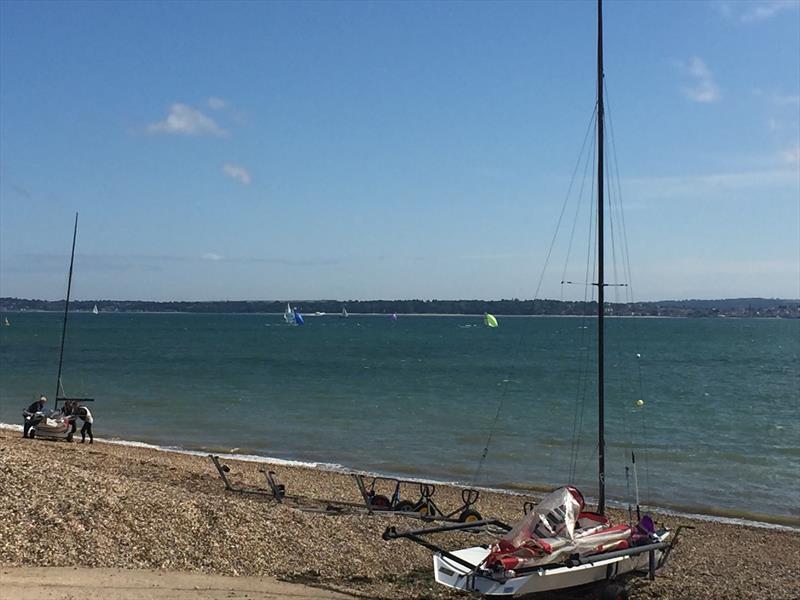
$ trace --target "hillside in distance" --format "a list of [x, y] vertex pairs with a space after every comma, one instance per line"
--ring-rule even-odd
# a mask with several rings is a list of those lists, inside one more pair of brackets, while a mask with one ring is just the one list
[[[424, 300], [313, 300], [203, 301], [173, 301], [161, 302], [134, 300], [72, 300], [69, 307], [76, 312], [91, 311], [96, 304], [100, 312], [176, 312], [199, 313], [282, 313], [288, 303], [303, 313], [341, 313], [344, 306], [350, 314], [437, 314], [480, 315], [486, 312], [498, 315], [520, 316], [528, 315], [576, 316], [597, 313], [596, 302], [548, 300]], [[605, 314], [612, 316], [707, 317], [770, 318], [800, 318], [800, 300], [753, 298], [705, 300], [698, 299], [627, 303], [606, 303]], [[0, 312], [64, 311], [64, 300], [57, 301], [0, 297]]]

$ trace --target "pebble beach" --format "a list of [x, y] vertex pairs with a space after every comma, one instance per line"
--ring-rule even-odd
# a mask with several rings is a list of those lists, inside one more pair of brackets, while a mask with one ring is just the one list
[[[166, 577], [181, 577], [188, 573], [234, 577], [263, 577], [308, 585], [326, 593], [337, 592], [355, 597], [392, 600], [464, 598], [432, 582], [430, 551], [406, 540], [385, 541], [380, 537], [388, 525], [407, 530], [424, 525], [420, 520], [385, 514], [370, 515], [345, 504], [334, 514], [323, 511], [329, 503], [359, 503], [361, 497], [351, 475], [318, 469], [280, 465], [270, 466], [286, 489], [288, 500], [281, 505], [265, 494], [243, 494], [227, 491], [210, 461], [203, 456], [99, 442], [92, 445], [24, 439], [14, 430], [0, 430], [0, 568], [74, 567], [100, 569], [157, 570]], [[682, 525], [694, 527], [683, 532], [667, 563], [654, 582], [635, 576], [628, 581], [630, 598], [697, 599], [800, 598], [800, 530], [766, 528], [655, 514], [655, 520], [674, 529]], [[509, 522], [521, 517], [524, 497], [496, 492], [482, 492], [476, 508], [486, 517], [496, 517]], [[233, 482], [254, 488], [266, 487], [260, 463], [232, 461], [223, 457]], [[478, 534], [449, 534], [437, 540], [450, 549], [490, 540]], [[448, 509], [460, 505], [460, 490], [437, 485], [435, 501]], [[558, 598], [595, 597], [595, 590], [581, 590]], [[610, 516], [624, 519], [622, 512]]]

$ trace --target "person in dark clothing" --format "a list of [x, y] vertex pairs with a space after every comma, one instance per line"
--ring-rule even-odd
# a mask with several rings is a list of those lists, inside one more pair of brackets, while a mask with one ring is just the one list
[[80, 405], [75, 409], [75, 414], [84, 421], [81, 431], [81, 436], [82, 438], [81, 443], [85, 443], [85, 440], [87, 433], [90, 439], [89, 443], [93, 444], [93, 435], [92, 431], [93, 417], [89, 409], [86, 406]]
[[23, 411], [23, 416], [25, 419], [23, 426], [23, 437], [26, 438], [31, 427], [39, 422], [41, 419], [35, 415], [38, 413], [42, 412], [47, 402], [47, 398], [42, 394], [39, 399], [33, 402], [27, 409]]
[[73, 441], [73, 436], [77, 428], [76, 405], [75, 401], [67, 400], [64, 404], [62, 410], [62, 414], [66, 417], [70, 417], [70, 424], [71, 430], [66, 440], [70, 442]]

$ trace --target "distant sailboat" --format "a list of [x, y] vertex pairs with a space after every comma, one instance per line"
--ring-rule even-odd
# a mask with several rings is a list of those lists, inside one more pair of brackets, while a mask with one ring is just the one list
[[496, 318], [492, 315], [488, 313], [485, 313], [484, 318], [484, 323], [487, 327], [494, 328], [498, 327], [498, 322]]
[[95, 304], [92, 310], [92, 313], [96, 315], [100, 313], [99, 312], [97, 305]]
[[295, 308], [294, 311], [294, 321], [295, 325], [303, 325], [304, 323], [304, 319], [301, 313]]
[[397, 314], [396, 313], [392, 313], [391, 317], [390, 315], [390, 319], [392, 322], [396, 322], [398, 318]]
[[7, 317], [5, 318], [4, 319], [4, 326], [9, 326], [11, 325]]
[[340, 317], [342, 318], [346, 318], [349, 316], [347, 310], [345, 309], [347, 308], [343, 306], [342, 311]]
[[295, 315], [289, 303], [287, 303], [287, 306], [283, 316], [285, 322], [291, 325], [295, 324]]

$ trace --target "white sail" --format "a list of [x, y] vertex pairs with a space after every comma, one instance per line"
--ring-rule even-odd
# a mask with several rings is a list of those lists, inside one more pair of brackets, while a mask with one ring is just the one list
[[295, 315], [289, 303], [287, 303], [287, 306], [283, 316], [284, 320], [288, 324], [295, 324]]
[[92, 313], [96, 315], [100, 313], [99, 312], [97, 305], [95, 304], [92, 310]]

